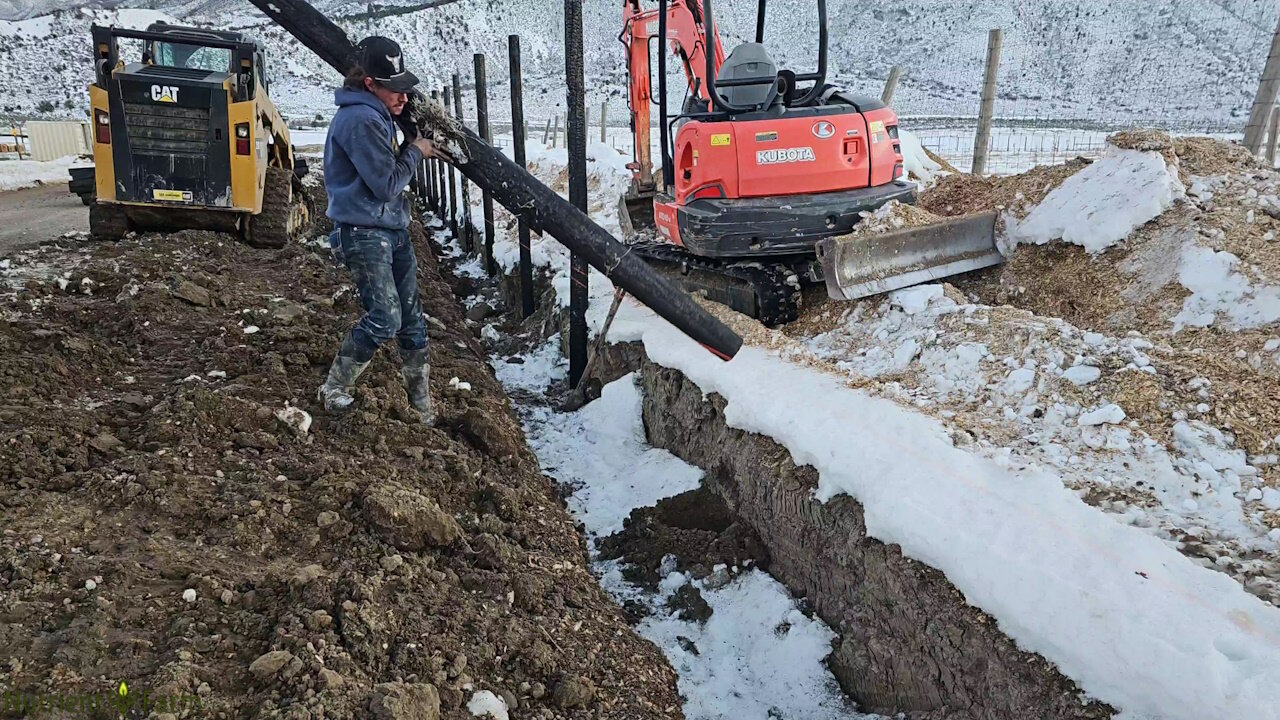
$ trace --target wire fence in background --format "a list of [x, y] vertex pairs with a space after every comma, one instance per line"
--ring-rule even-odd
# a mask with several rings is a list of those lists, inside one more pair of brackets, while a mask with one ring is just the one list
[[[1100, 156], [1110, 132], [1135, 127], [1153, 127], [1175, 133], [1238, 139], [1248, 115], [1277, 20], [1276, 2], [1197, 0], [1109, 21], [1110, 3], [1087, 8], [1062, 6], [1060, 16], [1021, 6], [1008, 9], [1012, 16], [992, 19], [1005, 21], [986, 173], [1016, 173], [1037, 165], [1061, 163], [1077, 156]], [[904, 127], [916, 133], [923, 145], [962, 171], [972, 168], [986, 39], [963, 38], [946, 45], [956, 55], [941, 73], [935, 60], [928, 78], [912, 74], [913, 57], [903, 57], [903, 73], [895, 103]], [[971, 108], [963, 114], [946, 114], [958, 105]]]

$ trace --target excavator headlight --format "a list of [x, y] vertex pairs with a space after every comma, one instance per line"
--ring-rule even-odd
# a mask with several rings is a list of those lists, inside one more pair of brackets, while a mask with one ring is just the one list
[[236, 142], [236, 155], [250, 155], [249, 127], [248, 123], [240, 123], [235, 126]]

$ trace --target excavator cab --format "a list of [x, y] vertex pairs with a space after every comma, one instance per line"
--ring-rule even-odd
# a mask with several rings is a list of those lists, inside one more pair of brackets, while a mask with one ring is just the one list
[[[838, 276], [839, 290], [850, 299], [1000, 262], [989, 219], [949, 226], [934, 234], [921, 233], [843, 255], [841, 268], [830, 267], [833, 254], [819, 255], [819, 242], [849, 234], [865, 214], [893, 201], [915, 202], [915, 184], [907, 182], [896, 113], [877, 98], [855, 95], [827, 82], [828, 52], [826, 0], [817, 0], [818, 39], [815, 69], [780, 69], [765, 46], [767, 0], [758, 0], [755, 38], [724, 54], [709, 0], [658, 0], [657, 12], [640, 10], [639, 0], [625, 0], [622, 40], [628, 48], [635, 155], [632, 184], [619, 206], [623, 232], [643, 244], [655, 240], [666, 246], [646, 256], [675, 266], [689, 278], [697, 268], [703, 279], [685, 281], [686, 288], [768, 322], [785, 322], [796, 316], [799, 284]], [[691, 96], [677, 114], [667, 112], [667, 65], [669, 53], [681, 61]], [[661, 176], [654, 177], [649, 148], [649, 95], [657, 97]], [[650, 40], [658, 39], [656, 71], [650, 74]], [[769, 279], [750, 274], [750, 265], [777, 270]], [[780, 276], [795, 292], [770, 286]]]

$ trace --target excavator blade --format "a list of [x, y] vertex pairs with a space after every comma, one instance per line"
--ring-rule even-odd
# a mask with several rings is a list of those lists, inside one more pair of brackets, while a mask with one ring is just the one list
[[653, 202], [655, 193], [652, 189], [648, 191], [629, 191], [620, 197], [618, 207], [619, 220], [624, 239], [632, 238], [642, 231], [655, 228]]
[[996, 246], [995, 235], [996, 213], [988, 212], [950, 218], [931, 225], [902, 229], [871, 236], [846, 235], [822, 239], [816, 247], [829, 295], [833, 299], [853, 300], [1002, 263], [1003, 257]]

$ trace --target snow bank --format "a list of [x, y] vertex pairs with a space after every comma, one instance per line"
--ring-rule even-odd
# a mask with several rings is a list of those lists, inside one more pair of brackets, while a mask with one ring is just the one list
[[8, 191], [52, 183], [65, 183], [69, 181], [69, 168], [83, 163], [76, 156], [71, 156], [45, 162], [26, 160], [0, 161], [0, 191]]
[[1073, 175], [1052, 191], [1021, 221], [1010, 224], [1009, 238], [1013, 245], [1024, 243], [1044, 244], [1057, 239], [1082, 246], [1091, 253], [1098, 253], [1124, 239], [1135, 229], [1158, 216], [1186, 193], [1174, 167], [1170, 168], [1160, 153], [1117, 148], [1109, 145], [1102, 157], [1083, 170]]
[[1126, 711], [1129, 717], [1186, 720], [1229, 716], [1265, 720], [1280, 719], [1280, 610], [1245, 592], [1234, 579], [1196, 564], [1160, 539], [1087, 506], [1053, 474], [1032, 469], [1018, 470], [954, 447], [940, 422], [847, 387], [839, 378], [787, 362], [760, 349], [746, 346], [730, 364], [719, 361], [668, 324], [657, 323], [643, 335], [646, 352], [657, 363], [680, 370], [706, 393], [718, 393], [728, 400], [724, 415], [731, 426], [772, 437], [789, 449], [797, 463], [813, 465], [820, 473], [819, 500], [847, 493], [863, 504], [869, 536], [900, 545], [906, 555], [943, 571], [969, 602], [996, 617], [1001, 629], [1025, 649], [1043, 654], [1089, 694]]

